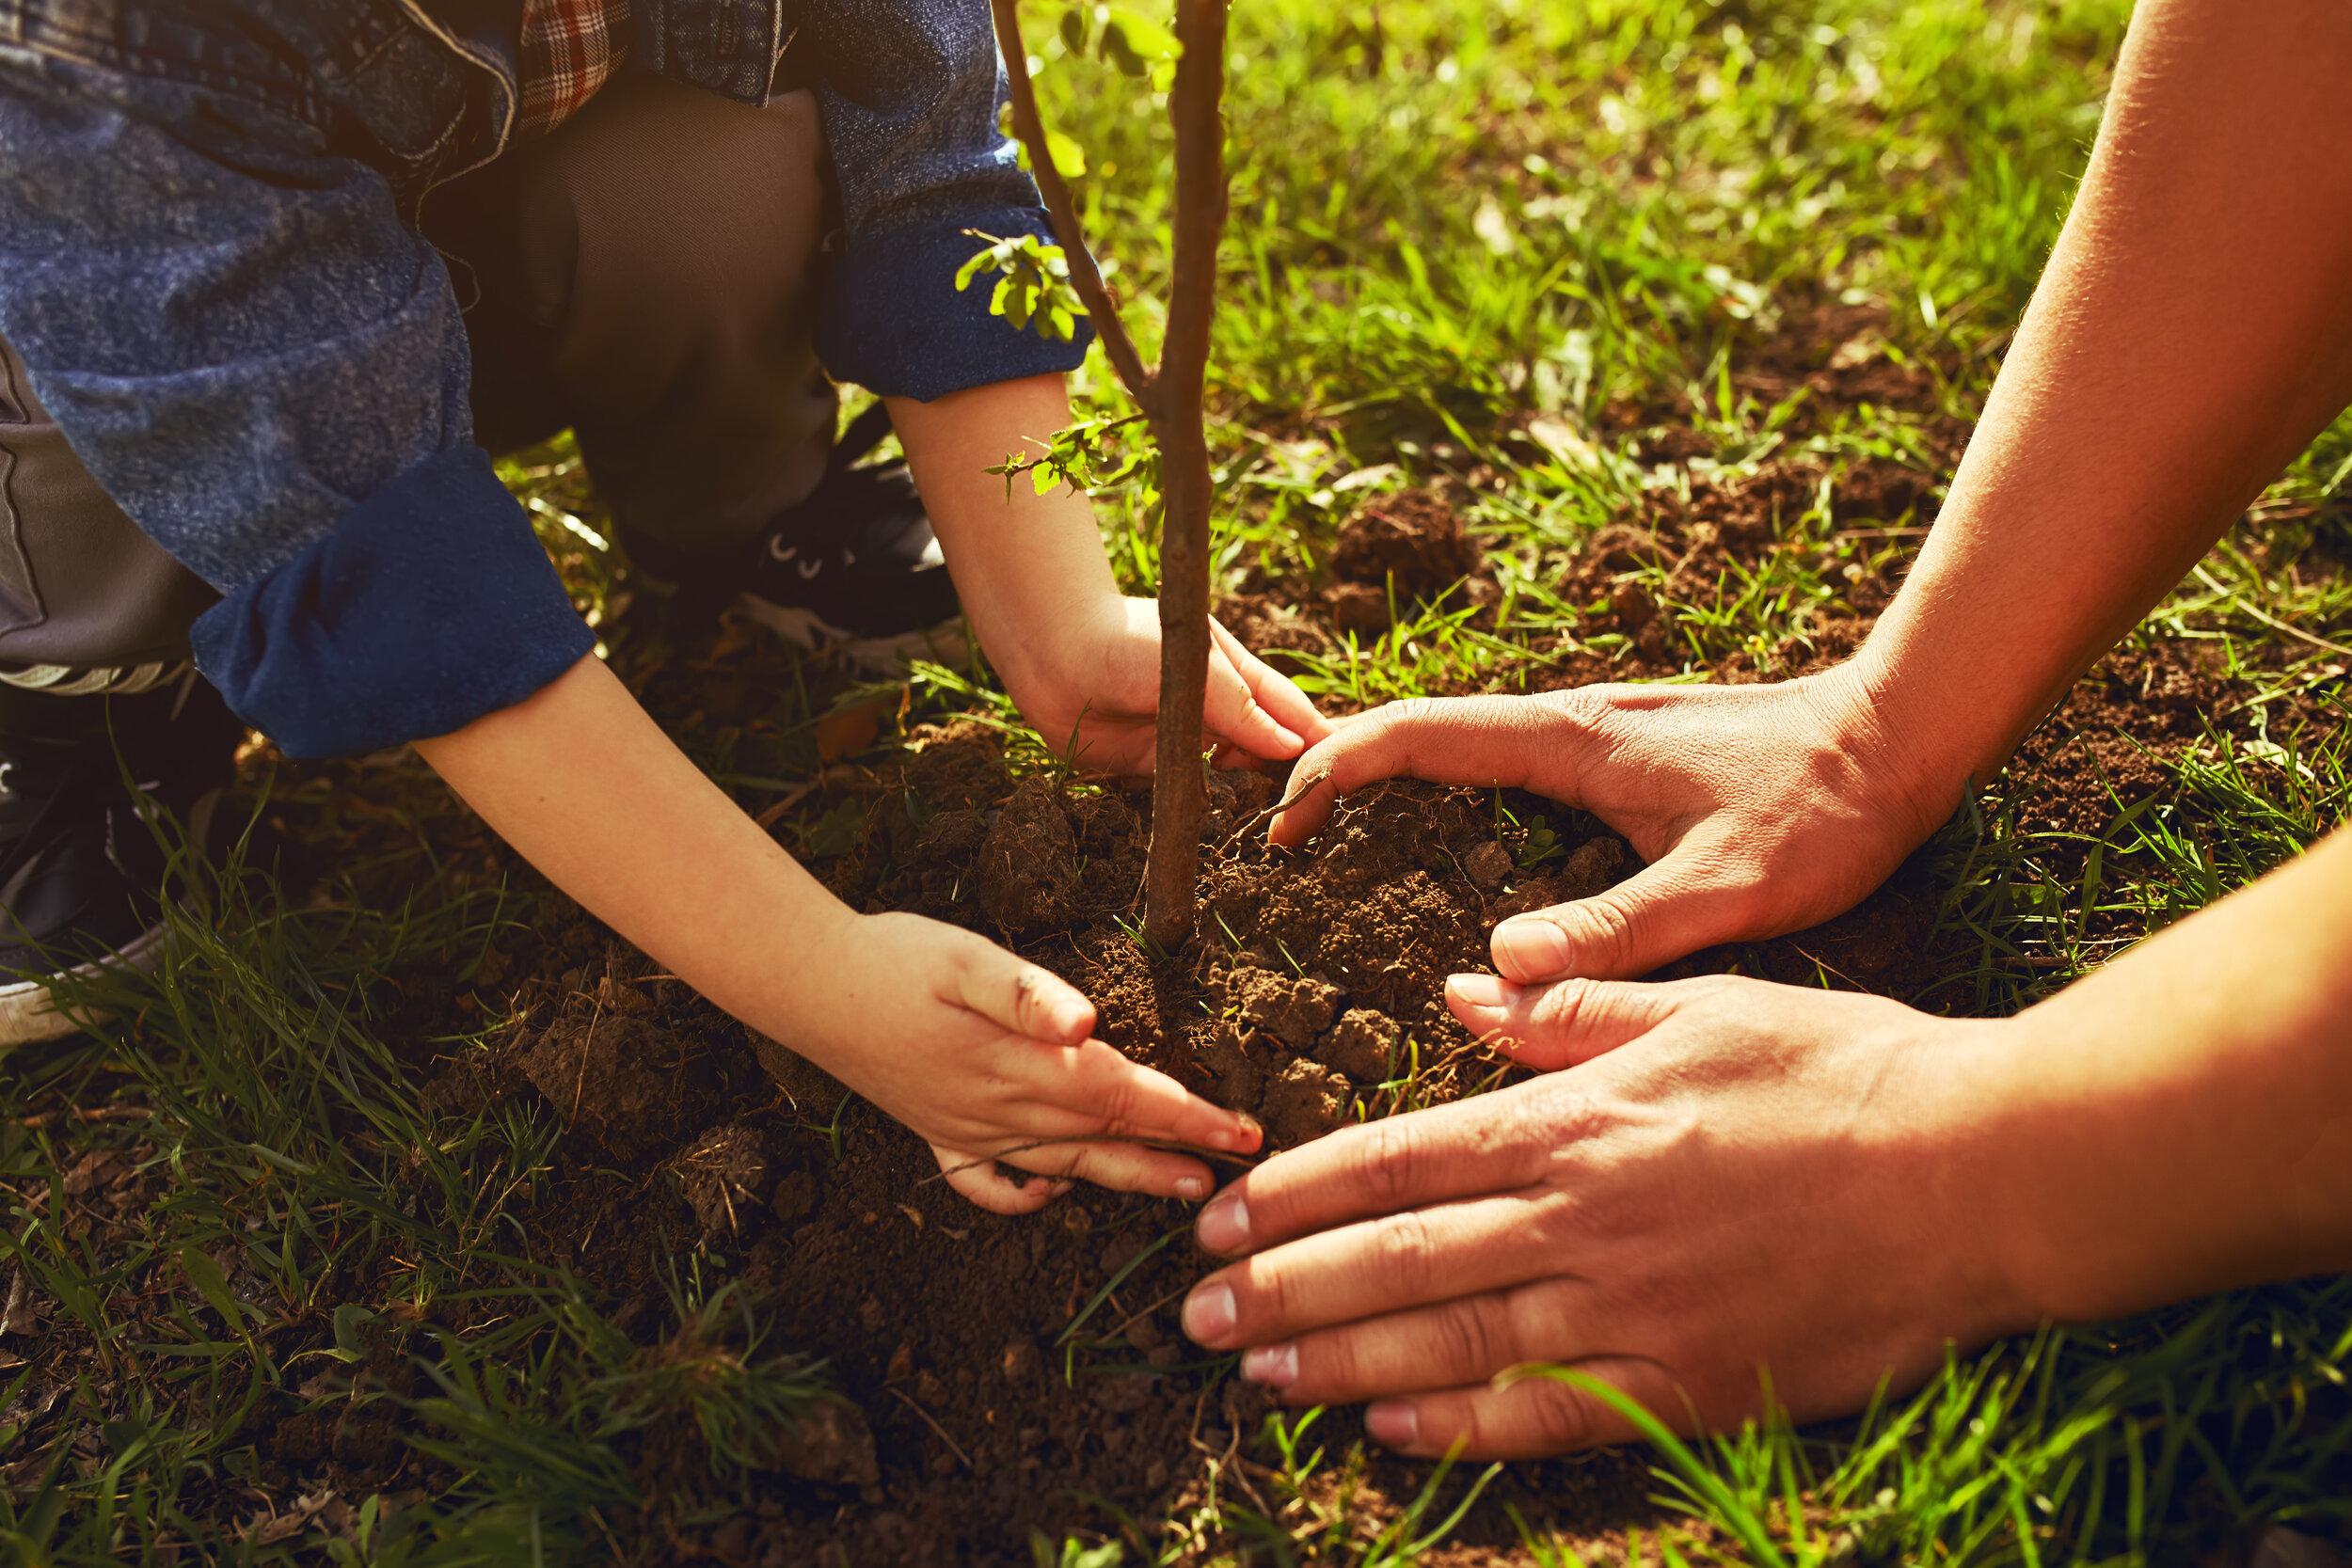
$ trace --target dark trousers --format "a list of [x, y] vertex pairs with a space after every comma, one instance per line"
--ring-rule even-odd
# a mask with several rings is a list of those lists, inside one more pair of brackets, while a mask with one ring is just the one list
[[[427, 197], [422, 229], [447, 258], [469, 330], [477, 441], [500, 453], [574, 429], [602, 498], [624, 532], [681, 552], [719, 549], [751, 537], [771, 515], [804, 498], [820, 479], [837, 417], [836, 396], [811, 348], [816, 274], [829, 224], [823, 142], [813, 95], [798, 90], [754, 109], [649, 76], [624, 75], [554, 133]], [[187, 627], [218, 595], [149, 538], [106, 496], [34, 399], [22, 360], [0, 340], [0, 666], [124, 667], [187, 657]]]

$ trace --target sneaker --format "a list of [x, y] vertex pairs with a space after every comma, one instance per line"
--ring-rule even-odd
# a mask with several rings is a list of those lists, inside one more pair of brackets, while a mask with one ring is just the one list
[[62, 974], [87, 979], [117, 966], [150, 971], [161, 960], [166, 936], [159, 897], [166, 861], [125, 776], [185, 824], [192, 842], [202, 842], [211, 810], [232, 775], [235, 742], [243, 731], [207, 682], [192, 677], [137, 695], [60, 697], [0, 685], [0, 1047], [65, 1037], [90, 1021], [56, 1010], [50, 989]]
[[961, 665], [968, 656], [956, 593], [932, 528], [903, 461], [855, 466], [891, 429], [887, 412], [879, 403], [855, 419], [833, 450], [824, 476], [806, 499], [776, 516], [759, 537], [740, 549], [692, 558], [633, 537], [628, 543], [641, 572], [677, 582], [681, 600], [720, 605], [730, 592], [744, 613], [805, 649], [835, 649], [857, 667], [882, 674], [897, 673], [911, 657]]

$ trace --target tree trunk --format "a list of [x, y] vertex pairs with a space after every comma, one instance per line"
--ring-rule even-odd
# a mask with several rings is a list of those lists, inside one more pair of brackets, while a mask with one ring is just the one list
[[1202, 768], [1204, 699], [1209, 656], [1209, 531], [1212, 488], [1203, 404], [1220, 238], [1228, 208], [1221, 109], [1226, 33], [1226, 0], [1176, 0], [1176, 35], [1182, 51], [1169, 103], [1176, 137], [1176, 200], [1171, 302], [1150, 418], [1160, 452], [1164, 501], [1158, 604], [1162, 648], [1152, 838], [1146, 875], [1145, 931], [1159, 945], [1172, 951], [1189, 937], [1194, 922], [1200, 841], [1206, 802]]

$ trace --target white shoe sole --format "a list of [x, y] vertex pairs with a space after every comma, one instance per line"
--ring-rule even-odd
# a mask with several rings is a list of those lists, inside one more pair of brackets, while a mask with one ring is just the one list
[[803, 649], [836, 651], [864, 673], [890, 676], [902, 673], [908, 661], [920, 658], [957, 668], [968, 660], [970, 651], [961, 618], [887, 638], [856, 638], [824, 622], [811, 610], [782, 607], [746, 593], [739, 597], [738, 606], [747, 616]]
[[[52, 976], [0, 986], [0, 1048], [61, 1038], [111, 1018], [105, 1011], [70, 1012], [56, 1009], [51, 998]], [[168, 939], [168, 927], [159, 924], [119, 952], [65, 972], [64, 977], [79, 980], [96, 979], [111, 971], [151, 972], [160, 961]]]

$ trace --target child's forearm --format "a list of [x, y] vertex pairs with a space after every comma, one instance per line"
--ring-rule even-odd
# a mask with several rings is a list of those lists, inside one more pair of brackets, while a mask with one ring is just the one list
[[1017, 451], [1043, 451], [1055, 433], [1073, 422], [1062, 377], [1047, 375], [974, 388], [928, 403], [891, 398], [888, 407], [972, 624], [1000, 673], [1017, 689], [1028, 678], [1047, 678], [1120, 610], [1120, 592], [1106, 561], [1090, 499], [1061, 485], [1041, 497], [1027, 477], [1006, 478], [986, 472]]
[[818, 993], [819, 952], [855, 919], [682, 754], [604, 665], [591, 656], [528, 700], [448, 735], [416, 743], [421, 755], [517, 851], [599, 918], [719, 1006], [791, 1044], [789, 1021], [774, 1017], [776, 996]]

